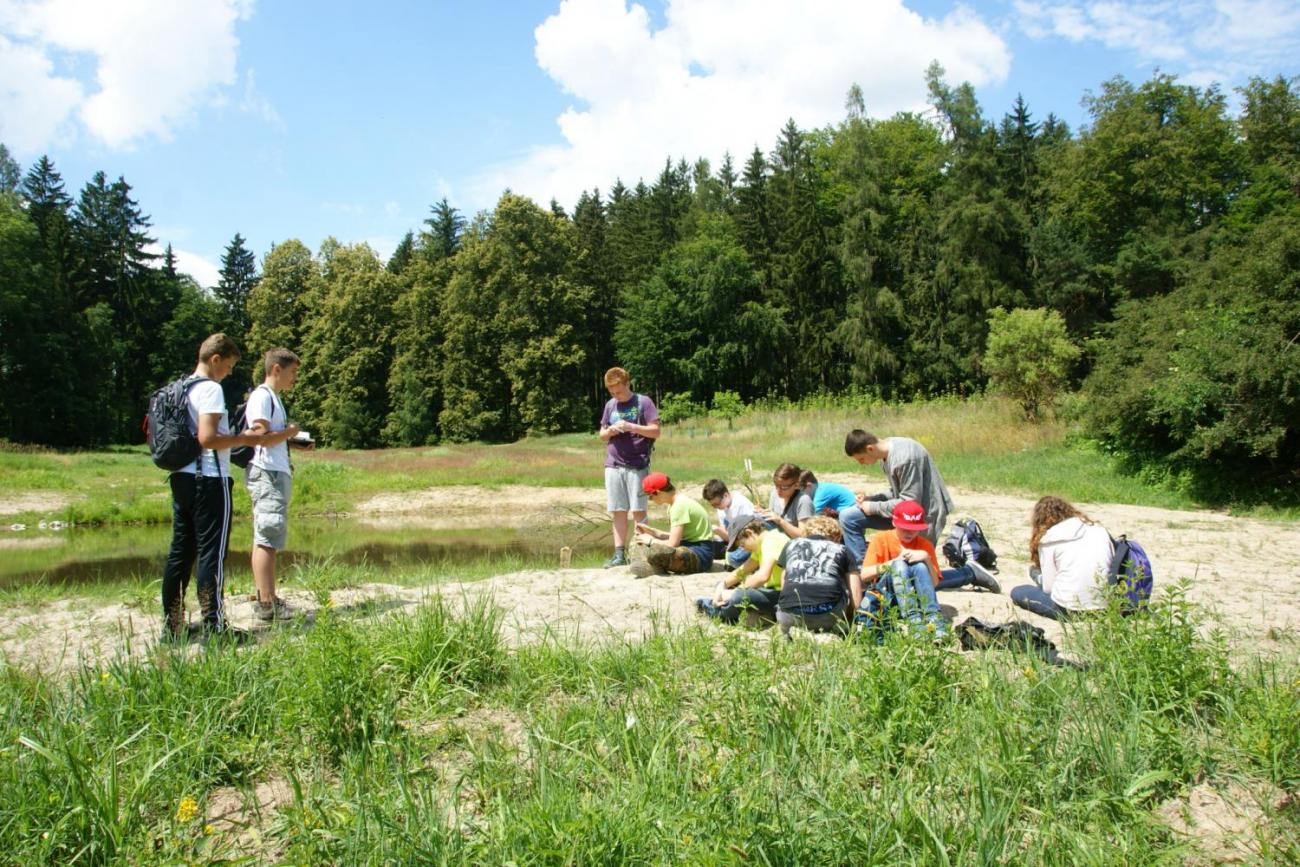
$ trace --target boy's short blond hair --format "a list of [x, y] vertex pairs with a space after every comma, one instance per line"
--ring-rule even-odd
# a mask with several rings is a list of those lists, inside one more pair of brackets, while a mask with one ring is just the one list
[[630, 381], [630, 377], [627, 371], [620, 367], [613, 367], [606, 371], [604, 375], [604, 384], [608, 387], [612, 387], [616, 385], [627, 385]]
[[838, 543], [842, 541], [842, 532], [838, 521], [828, 516], [817, 515], [800, 521], [799, 527], [808, 535], [814, 535], [821, 536]]
[[206, 362], [215, 355], [224, 359], [229, 358], [241, 359], [242, 354], [235, 341], [224, 333], [217, 332], [211, 335], [203, 341], [199, 349], [198, 358], [199, 362]]

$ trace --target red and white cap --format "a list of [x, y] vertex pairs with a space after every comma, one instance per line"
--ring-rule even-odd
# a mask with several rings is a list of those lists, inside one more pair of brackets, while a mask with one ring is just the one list
[[929, 529], [929, 525], [925, 520], [925, 513], [923, 507], [915, 500], [906, 500], [899, 503], [894, 509], [892, 515], [892, 522], [895, 528], [911, 531], [924, 531]]

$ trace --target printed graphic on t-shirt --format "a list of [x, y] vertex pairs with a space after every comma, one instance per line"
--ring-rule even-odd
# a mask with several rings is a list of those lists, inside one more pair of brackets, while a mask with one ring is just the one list
[[781, 598], [783, 606], [807, 607], [841, 600], [847, 574], [851, 567], [847, 550], [841, 545], [828, 540], [800, 539], [789, 542], [779, 561], [785, 568]]

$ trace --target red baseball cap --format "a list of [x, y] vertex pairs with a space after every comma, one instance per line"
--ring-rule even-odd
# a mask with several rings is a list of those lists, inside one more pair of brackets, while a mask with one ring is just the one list
[[650, 494], [658, 493], [670, 485], [669, 477], [665, 474], [660, 472], [652, 472], [645, 477], [642, 482], [642, 486], [645, 493]]
[[906, 500], [899, 503], [894, 509], [892, 515], [892, 522], [895, 528], [911, 531], [924, 531], [929, 529], [929, 525], [925, 520], [925, 511], [917, 501], [911, 500]]

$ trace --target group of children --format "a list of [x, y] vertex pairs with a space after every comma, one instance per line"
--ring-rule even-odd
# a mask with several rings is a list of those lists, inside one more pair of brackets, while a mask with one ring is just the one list
[[[633, 574], [709, 572], [717, 559], [729, 567], [710, 595], [695, 601], [699, 612], [725, 623], [737, 623], [743, 616], [776, 621], [785, 635], [796, 625], [812, 631], [848, 632], [856, 620], [881, 629], [895, 620], [912, 629], [943, 636], [949, 627], [940, 613], [936, 592], [969, 586], [1000, 594], [997, 578], [973, 556], [948, 570], [940, 567], [936, 550], [953, 504], [940, 472], [923, 444], [905, 437], [880, 438], [861, 429], [846, 435], [844, 453], [862, 466], [880, 463], [890, 489], [871, 495], [858, 495], [843, 485], [819, 481], [813, 472], [785, 462], [774, 471], [772, 493], [764, 509], [716, 478], [704, 485], [702, 498], [716, 510], [716, 523], [699, 501], [678, 491], [669, 476], [649, 469], [651, 451], [661, 431], [651, 399], [632, 392], [626, 370], [613, 367], [604, 378], [611, 397], [602, 414], [600, 436], [607, 443], [606, 488], [614, 526], [615, 553], [606, 566], [631, 565]], [[1031, 583], [1011, 590], [1012, 602], [1042, 617], [1063, 618], [1106, 607], [1105, 580], [1115, 550], [1109, 532], [1064, 500], [1048, 496], [1036, 503], [1030, 524]], [[648, 502], [668, 508], [669, 528], [666, 532], [645, 523]], [[627, 538], [629, 517], [635, 520], [636, 537], [629, 553]]]

